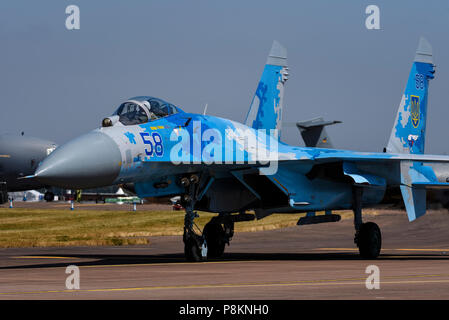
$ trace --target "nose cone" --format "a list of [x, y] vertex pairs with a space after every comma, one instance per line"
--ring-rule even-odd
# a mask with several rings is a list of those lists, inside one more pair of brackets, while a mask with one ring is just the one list
[[54, 151], [40, 164], [35, 173], [36, 179], [45, 184], [65, 188], [82, 189], [112, 185], [119, 173], [121, 165], [121, 153], [116, 143], [107, 135], [98, 131], [94, 131], [77, 138], [59, 147]]

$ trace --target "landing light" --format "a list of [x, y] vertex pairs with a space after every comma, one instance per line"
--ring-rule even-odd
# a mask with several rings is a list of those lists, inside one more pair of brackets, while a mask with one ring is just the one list
[[108, 127], [113, 126], [113, 123], [111, 119], [109, 118], [104, 118], [102, 121], [102, 127]]

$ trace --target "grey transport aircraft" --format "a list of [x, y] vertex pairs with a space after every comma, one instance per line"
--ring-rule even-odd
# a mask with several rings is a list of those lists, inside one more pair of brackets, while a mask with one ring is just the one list
[[327, 126], [335, 124], [341, 123], [341, 121], [333, 120], [335, 121], [324, 121], [322, 117], [318, 117], [313, 119], [297, 122], [296, 125], [299, 130], [304, 141], [306, 147], [329, 148], [334, 148], [330, 138], [325, 128]]
[[[49, 187], [47, 184], [31, 179], [25, 179], [23, 178], [34, 173], [40, 162], [56, 149], [57, 145], [53, 142], [39, 138], [23, 135], [4, 134], [0, 136], [0, 204], [8, 201], [8, 197], [7, 192], [24, 191], [34, 189], [45, 189]], [[47, 201], [53, 200], [54, 195], [51, 191], [47, 190], [44, 196]]]

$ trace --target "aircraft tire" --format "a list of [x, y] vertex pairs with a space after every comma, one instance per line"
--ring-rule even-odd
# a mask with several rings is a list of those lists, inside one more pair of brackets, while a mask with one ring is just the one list
[[192, 262], [198, 262], [202, 260], [201, 251], [201, 249], [197, 242], [193, 237], [189, 237], [185, 242], [184, 247], [184, 253], [187, 261]]
[[362, 224], [359, 231], [357, 243], [361, 257], [368, 259], [374, 259], [378, 257], [381, 250], [381, 246], [382, 242], [380, 229], [377, 224], [372, 222], [368, 222]]
[[47, 202], [52, 202], [54, 199], [54, 194], [52, 192], [48, 191], [46, 193], [45, 191], [44, 198]]
[[9, 199], [8, 200], [8, 195], [7, 190], [6, 183], [0, 182], [0, 204], [2, 204], [6, 203]]
[[207, 245], [208, 249], [208, 257], [213, 258], [217, 258], [222, 256], [224, 252], [225, 248], [225, 232], [221, 224], [210, 222], [204, 227], [203, 233], [206, 240]]
[[8, 199], [7, 194], [8, 193], [5, 193], [1, 192], [0, 195], [0, 204], [2, 204], [6, 203]]

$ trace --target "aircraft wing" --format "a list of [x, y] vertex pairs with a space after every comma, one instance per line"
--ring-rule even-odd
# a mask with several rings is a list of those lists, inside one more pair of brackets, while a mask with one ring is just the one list
[[[409, 220], [412, 221], [426, 213], [426, 189], [449, 189], [449, 157], [440, 155], [372, 153], [338, 151], [334, 152], [321, 152], [315, 148], [315, 153], [308, 159], [304, 158], [295, 160], [284, 160], [279, 162], [279, 172], [286, 170], [292, 172], [301, 168], [307, 168], [306, 176], [312, 180], [318, 177], [322, 179], [342, 179], [346, 177], [352, 180], [353, 185], [365, 189], [376, 187], [384, 188], [399, 187], [405, 204]], [[299, 194], [301, 190], [295, 190], [294, 183], [284, 176], [282, 177], [274, 177], [291, 194]]]

